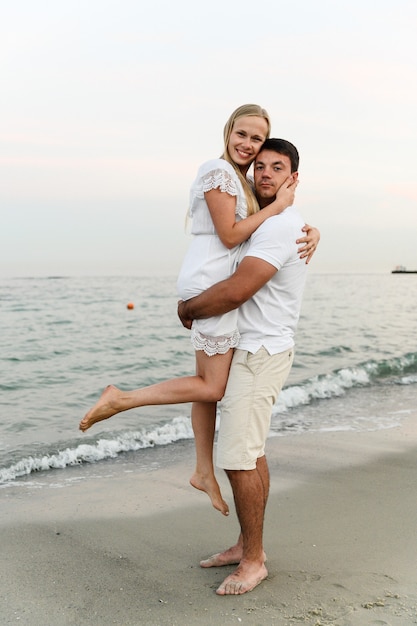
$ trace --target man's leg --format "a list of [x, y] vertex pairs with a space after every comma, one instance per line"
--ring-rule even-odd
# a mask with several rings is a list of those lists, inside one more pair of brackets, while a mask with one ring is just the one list
[[268, 574], [265, 564], [265, 554], [263, 548], [263, 526], [265, 509], [269, 491], [269, 473], [265, 456], [258, 459], [255, 470], [226, 470], [233, 492], [237, 514], [241, 528], [241, 533], [237, 546], [241, 547], [241, 557], [237, 569], [225, 579], [215, 593], [221, 595], [231, 595], [242, 594], [250, 591], [266, 578]]
[[227, 550], [200, 562], [201, 567], [210, 567], [240, 563], [235, 572], [224, 581], [217, 591], [218, 595], [241, 594], [251, 590], [267, 576], [265, 564], [266, 557], [263, 548], [263, 526], [265, 509], [269, 493], [269, 473], [264, 451], [265, 443], [269, 430], [271, 409], [290, 371], [293, 355], [291, 350], [271, 357], [263, 348], [254, 354], [237, 349], [234, 355], [222, 408], [222, 413], [217, 450], [217, 466], [224, 468], [232, 485], [237, 513], [241, 527], [241, 533], [236, 544]]
[[[200, 566], [204, 568], [225, 566], [228, 565], [238, 565], [243, 557], [243, 536], [241, 532], [235, 545], [234, 545], [222, 552], [215, 554], [208, 558], [201, 561]], [[269, 475], [269, 471], [265, 456], [263, 456], [257, 460], [256, 472], [258, 471], [262, 486], [262, 490], [264, 503], [264, 507], [266, 507], [269, 491], [270, 480]], [[262, 555], [264, 563], [266, 560], [266, 555], [264, 550]], [[235, 469], [234, 473], [238, 473], [240, 471]]]

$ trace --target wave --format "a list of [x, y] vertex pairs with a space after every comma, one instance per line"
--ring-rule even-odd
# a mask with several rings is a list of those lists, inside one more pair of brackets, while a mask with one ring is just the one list
[[[42, 455], [30, 455], [0, 470], [0, 485], [4, 485], [18, 478], [38, 472], [69, 467], [86, 463], [93, 463], [116, 457], [120, 454], [158, 446], [164, 446], [182, 440], [193, 439], [193, 434], [189, 417], [176, 417], [166, 424], [152, 428], [148, 431], [131, 431], [115, 434], [109, 434], [109, 438], [101, 438], [88, 444], [85, 443], [53, 453], [46, 452]], [[387, 384], [412, 385], [417, 383], [417, 353], [410, 353], [403, 356], [379, 361], [371, 360], [354, 367], [343, 368], [329, 374], [319, 375], [309, 379], [300, 384], [285, 388], [280, 395], [273, 411], [273, 416], [319, 401], [345, 395], [350, 389], [374, 385]], [[302, 430], [308, 430], [306, 423]], [[284, 429], [291, 433], [291, 428]]]
[[116, 457], [121, 453], [170, 444], [180, 440], [191, 439], [193, 435], [189, 418], [177, 417], [169, 423], [148, 431], [124, 432], [115, 436], [110, 439], [102, 438], [90, 444], [81, 444], [72, 448], [68, 448], [53, 454], [29, 456], [6, 468], [0, 470], [0, 484], [7, 483], [21, 477], [37, 472], [55, 469], [60, 469], [85, 463], [93, 463], [107, 459]]
[[315, 400], [321, 400], [344, 395], [348, 389], [386, 382], [405, 385], [417, 383], [417, 353], [409, 353], [402, 356], [379, 361], [371, 360], [354, 367], [343, 368], [328, 374], [319, 375], [311, 378], [298, 385], [286, 388], [281, 392], [275, 408], [277, 413], [299, 406], [308, 404]]

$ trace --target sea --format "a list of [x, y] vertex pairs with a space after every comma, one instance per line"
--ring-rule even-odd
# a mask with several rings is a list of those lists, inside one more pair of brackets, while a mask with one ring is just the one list
[[[29, 489], [53, 487], [65, 488], [95, 472], [107, 472], [112, 463], [132, 463], [143, 472], [159, 467], [191, 444], [190, 404], [146, 407], [125, 412], [94, 426], [84, 434], [78, 428], [79, 422], [109, 382], [127, 390], [194, 373], [194, 355], [187, 330], [182, 327], [176, 315], [176, 276], [67, 277], [61, 276], [0, 278], [1, 349], [0, 354], [0, 489], [16, 488]], [[394, 428], [415, 410], [417, 403], [417, 275], [373, 274], [316, 274], [311, 272], [308, 277], [296, 339], [295, 361], [289, 378], [273, 409], [270, 437], [292, 437], [310, 433], [365, 431]]]

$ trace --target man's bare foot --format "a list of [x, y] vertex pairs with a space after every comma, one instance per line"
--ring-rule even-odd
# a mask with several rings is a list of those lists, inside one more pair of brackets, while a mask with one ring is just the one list
[[242, 545], [236, 544], [230, 548], [220, 553], [215, 554], [208, 558], [200, 561], [200, 566], [204, 568], [217, 567], [239, 564], [242, 557]]
[[241, 595], [251, 591], [264, 580], [268, 576], [268, 572], [264, 564], [260, 565], [259, 563], [249, 562], [242, 561], [236, 570], [226, 578], [216, 591], [217, 595]]
[[214, 475], [205, 475], [195, 472], [190, 480], [190, 485], [199, 490], [206, 492], [210, 499], [214, 508], [220, 511], [223, 515], [228, 516], [229, 514], [229, 507], [222, 497], [218, 483]]
[[[239, 564], [242, 558], [243, 550], [242, 552], [242, 547], [239, 543], [220, 553], [217, 553], [206, 559], [200, 561], [200, 565], [202, 568], [219, 567], [230, 565], [234, 565]], [[264, 563], [267, 559], [265, 552], [263, 553]]]
[[106, 387], [97, 403], [89, 410], [79, 424], [79, 430], [85, 431], [97, 422], [107, 419], [119, 412], [121, 408], [116, 408], [118, 399], [121, 394], [120, 390], [112, 385]]

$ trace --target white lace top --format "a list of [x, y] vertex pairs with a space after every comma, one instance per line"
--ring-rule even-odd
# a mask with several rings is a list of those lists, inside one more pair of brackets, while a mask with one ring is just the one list
[[237, 197], [236, 210], [236, 214], [241, 220], [247, 216], [247, 205], [245, 195], [240, 181], [237, 174], [234, 169], [228, 162], [223, 159], [214, 159], [204, 163], [199, 169], [195, 180], [190, 191], [190, 202], [189, 215], [192, 219], [192, 234], [217, 234], [205, 201], [204, 193], [217, 188], [221, 191]]
[[[204, 194], [213, 189], [217, 189], [236, 197], [236, 205], [235, 212], [237, 220], [245, 218], [247, 214], [247, 203], [241, 182], [233, 167], [223, 159], [215, 159], [205, 163], [199, 168], [197, 176], [191, 188], [189, 215], [192, 220], [191, 232], [193, 237], [178, 277], [177, 285], [179, 297], [185, 300], [199, 294], [212, 285], [229, 277], [234, 270], [234, 265], [240, 246], [230, 250], [224, 246], [217, 234], [206, 202]], [[193, 321], [191, 337], [195, 350], [203, 350], [209, 355], [224, 353], [238, 344], [239, 336], [237, 325], [237, 309], [218, 317]]]

